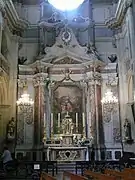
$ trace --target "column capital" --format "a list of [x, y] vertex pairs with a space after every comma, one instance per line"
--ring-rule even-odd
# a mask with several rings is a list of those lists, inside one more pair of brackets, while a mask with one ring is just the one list
[[94, 72], [92, 71], [87, 73], [88, 83], [90, 85], [94, 85], [96, 82], [97, 85], [101, 85], [102, 79], [101, 73], [97, 72]]
[[18, 85], [18, 87], [23, 88], [26, 84], [26, 78], [22, 79], [19, 78], [17, 81]]
[[34, 87], [41, 86], [41, 85], [45, 85], [45, 81], [48, 76], [48, 73], [39, 73], [35, 75], [34, 74], [33, 81]]

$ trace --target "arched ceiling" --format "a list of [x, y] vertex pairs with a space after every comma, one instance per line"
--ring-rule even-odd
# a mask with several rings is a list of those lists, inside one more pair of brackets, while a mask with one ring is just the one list
[[[11, 0], [14, 2], [19, 2], [25, 4], [39, 4], [41, 2], [46, 0]], [[95, 3], [102, 3], [100, 2], [105, 3], [105, 2], [108, 3], [112, 3], [110, 2], [119, 1], [117, 0], [92, 0], [94, 4]]]

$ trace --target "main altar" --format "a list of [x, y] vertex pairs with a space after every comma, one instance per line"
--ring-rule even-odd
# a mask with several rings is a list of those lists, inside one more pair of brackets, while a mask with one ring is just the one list
[[[88, 160], [88, 146], [91, 146], [92, 140], [92, 138], [87, 145], [87, 147], [85, 143], [85, 138], [83, 137], [79, 137], [78, 134], [73, 134], [74, 125], [72, 121], [72, 119], [68, 113], [68, 111], [63, 120], [61, 121], [60, 126], [62, 129], [63, 133], [58, 135], [59, 136], [54, 139], [53, 139], [49, 145], [45, 144], [48, 142], [46, 141], [44, 142], [44, 146], [47, 146], [47, 159], [53, 161], [55, 160], [60, 161], [81, 161]], [[82, 144], [82, 143], [84, 143], [83, 147]]]

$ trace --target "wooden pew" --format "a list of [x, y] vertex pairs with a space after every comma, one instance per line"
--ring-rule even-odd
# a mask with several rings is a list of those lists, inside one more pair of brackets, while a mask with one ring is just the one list
[[85, 176], [89, 176], [95, 179], [104, 180], [117, 180], [117, 177], [113, 176], [111, 176], [104, 174], [93, 172], [89, 170], [86, 170], [84, 173]]
[[126, 169], [128, 168], [124, 169], [124, 171], [120, 172], [115, 170], [107, 169], [106, 169], [104, 173], [108, 175], [112, 175], [122, 179], [123, 180], [133, 180], [133, 177], [135, 180], [135, 176], [133, 175], [135, 175], [135, 171], [133, 172], [132, 173], [132, 169]]
[[130, 180], [134, 178], [135, 180], [135, 169], [125, 168], [124, 170], [125, 174], [129, 177], [127, 178], [130, 178]]
[[63, 180], [67, 179], [65, 178], [68, 177], [71, 179], [69, 180], [87, 180], [87, 178], [83, 176], [78, 175], [65, 171], [64, 170], [63, 176]]
[[41, 180], [56, 180], [56, 178], [44, 172], [42, 172], [40, 179]]
[[119, 178], [123, 178], [127, 175], [126, 174], [124, 171], [122, 172], [110, 169], [105, 169], [104, 173], [108, 175], [115, 176]]
[[135, 169], [127, 168], [126, 169], [125, 167], [124, 172], [127, 173], [135, 175]]

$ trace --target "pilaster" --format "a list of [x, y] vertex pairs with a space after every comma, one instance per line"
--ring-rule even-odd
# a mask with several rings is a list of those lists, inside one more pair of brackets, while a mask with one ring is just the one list
[[0, 53], [1, 51], [1, 46], [2, 40], [2, 36], [3, 24], [3, 18], [1, 10], [0, 13]]
[[33, 80], [34, 82], [35, 93], [34, 97], [35, 95], [34, 106], [34, 147], [37, 148], [41, 145], [42, 145], [44, 125], [45, 117], [46, 117], [45, 113], [46, 115], [45, 108], [45, 80], [47, 76], [48, 75], [44, 73], [42, 74], [37, 74], [35, 75]]
[[101, 149], [103, 142], [101, 142], [102, 137], [101, 132], [103, 132], [103, 129], [101, 129], [102, 121], [102, 115], [101, 98], [101, 74], [97, 72], [91, 72], [87, 74], [88, 76], [89, 81], [88, 86], [88, 90], [89, 96], [88, 94], [89, 100], [89, 113], [90, 111], [88, 118], [88, 133], [91, 138], [91, 136], [93, 137], [96, 151], [96, 158], [97, 160], [101, 159], [100, 149]]
[[10, 59], [10, 77], [9, 90], [10, 88], [9, 93], [9, 99], [10, 103], [12, 106], [11, 116], [14, 117], [16, 117], [16, 109], [17, 93], [17, 84], [18, 68], [18, 44], [19, 38], [18, 37], [10, 39], [9, 49]]

